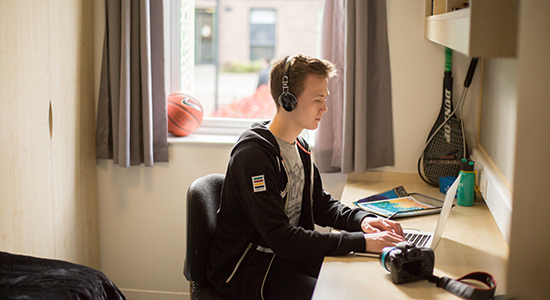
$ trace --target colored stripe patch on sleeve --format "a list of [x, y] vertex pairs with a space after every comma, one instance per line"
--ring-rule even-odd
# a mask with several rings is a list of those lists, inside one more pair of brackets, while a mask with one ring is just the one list
[[253, 190], [255, 192], [259, 192], [266, 191], [265, 179], [263, 174], [261, 175], [252, 176]]

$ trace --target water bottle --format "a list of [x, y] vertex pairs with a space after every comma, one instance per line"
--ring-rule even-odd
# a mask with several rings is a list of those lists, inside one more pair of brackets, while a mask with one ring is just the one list
[[476, 175], [474, 169], [474, 162], [466, 159], [462, 159], [461, 163], [461, 167], [460, 174], [462, 174], [461, 179], [458, 185], [457, 194], [457, 204], [460, 206], [473, 206], [474, 202], [475, 188], [475, 179]]

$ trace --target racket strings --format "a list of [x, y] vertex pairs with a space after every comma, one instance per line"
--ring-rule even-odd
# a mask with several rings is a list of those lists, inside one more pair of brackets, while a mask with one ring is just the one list
[[463, 104], [465, 97], [464, 93], [465, 93], [467, 89], [462, 93], [462, 94], [458, 104], [448, 116], [446, 116], [444, 120], [430, 136], [427, 141], [422, 151], [423, 152], [424, 152], [429, 144], [436, 135], [455, 114], [459, 108], [459, 107], [464, 106], [461, 104]]
[[[436, 135], [423, 154], [422, 164], [425, 176], [431, 185], [437, 185], [440, 177], [444, 177], [448, 175], [457, 176], [460, 169], [460, 160], [463, 156], [463, 147], [459, 144], [462, 140], [462, 132], [460, 128], [460, 122], [456, 119], [451, 119], [449, 125], [452, 130], [448, 133], [441, 131]], [[450, 141], [446, 140], [450, 136]]]
[[[462, 117], [463, 110], [463, 106], [466, 96], [468, 88], [464, 88], [456, 106], [452, 111], [429, 137], [423, 149], [417, 166], [422, 179], [431, 185], [438, 186], [439, 177], [442, 176], [457, 174], [460, 170], [460, 159], [466, 157], [467, 150], [466, 149], [464, 129], [462, 120], [450, 123], [451, 130], [450, 134], [451, 138], [450, 142], [446, 141], [445, 134], [440, 131], [455, 115], [459, 109]], [[462, 146], [458, 140], [462, 139]], [[424, 166], [424, 171], [420, 166]], [[439, 139], [434, 141], [437, 136]]]

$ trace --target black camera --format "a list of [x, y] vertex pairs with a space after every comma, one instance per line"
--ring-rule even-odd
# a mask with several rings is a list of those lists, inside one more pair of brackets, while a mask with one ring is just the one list
[[425, 279], [429, 279], [433, 274], [435, 256], [433, 250], [428, 248], [420, 248], [409, 242], [400, 242], [394, 247], [385, 247], [380, 254], [380, 262], [385, 269], [390, 272], [390, 276], [393, 283], [398, 284], [410, 282]]

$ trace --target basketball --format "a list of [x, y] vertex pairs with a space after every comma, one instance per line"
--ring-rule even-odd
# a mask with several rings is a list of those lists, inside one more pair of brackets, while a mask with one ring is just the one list
[[167, 101], [168, 130], [172, 135], [183, 137], [195, 132], [201, 124], [203, 119], [203, 109], [201, 103], [195, 98], [187, 94], [180, 92], [169, 94]]

